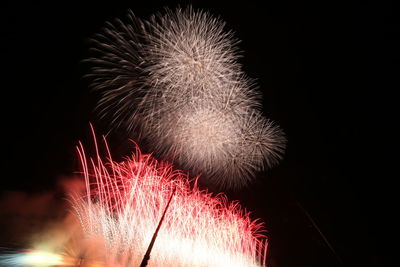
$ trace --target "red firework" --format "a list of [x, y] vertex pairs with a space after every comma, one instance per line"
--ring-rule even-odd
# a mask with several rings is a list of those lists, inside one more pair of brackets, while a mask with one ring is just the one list
[[[149, 266], [265, 266], [267, 244], [263, 231], [262, 223], [257, 220], [251, 220], [248, 212], [244, 211], [237, 202], [229, 202], [224, 194], [214, 195], [198, 188], [196, 184], [197, 178], [190, 182], [188, 175], [173, 169], [171, 165], [158, 162], [148, 154], [143, 154], [135, 143], [135, 152], [128, 158], [121, 162], [114, 162], [104, 136], [103, 138], [107, 155], [106, 161], [101, 158], [97, 143], [95, 143], [97, 156], [90, 158], [86, 156], [82, 143], [78, 148], [86, 184], [86, 197], [73, 197], [73, 207], [82, 227], [86, 241], [97, 245], [96, 258], [101, 260], [107, 266], [139, 266], [159, 224], [160, 228], [151, 251]], [[165, 216], [160, 224], [160, 220], [165, 211]]]

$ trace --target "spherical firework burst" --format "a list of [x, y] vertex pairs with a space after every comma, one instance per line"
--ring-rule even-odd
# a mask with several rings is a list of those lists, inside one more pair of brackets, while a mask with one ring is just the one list
[[88, 61], [93, 65], [91, 75], [93, 88], [102, 92], [102, 97], [98, 106], [101, 116], [110, 116], [112, 127], [123, 126], [138, 140], [146, 139], [150, 145], [150, 149], [162, 158], [176, 163], [184, 169], [203, 174], [210, 183], [223, 187], [240, 187], [253, 179], [254, 173], [274, 164], [281, 158], [285, 147], [285, 139], [282, 131], [272, 123], [259, 115], [259, 95], [255, 89], [252, 81], [246, 76], [237, 60], [239, 56], [237, 45], [232, 33], [224, 31], [225, 23], [207, 13], [188, 9], [166, 10], [165, 14], [156, 14], [148, 20], [140, 20], [129, 11], [127, 23], [118, 20], [114, 23], [108, 23], [102, 34], [97, 35], [94, 39], [96, 55]]
[[[191, 187], [187, 176], [179, 171], [175, 171], [167, 164], [159, 163], [148, 155], [141, 154], [137, 147], [136, 153], [122, 162], [114, 162], [109, 154], [107, 162], [103, 162], [99, 156], [88, 160], [81, 145], [79, 150], [86, 182], [87, 197], [74, 197], [73, 203], [87, 240], [97, 244], [100, 257], [105, 266], [139, 266], [162, 215], [165, 211], [165, 216], [151, 253], [149, 266], [256, 266], [265, 265], [266, 242], [262, 232], [262, 224], [249, 218], [249, 214], [243, 211], [237, 203], [229, 203], [223, 195], [214, 196], [195, 187]], [[166, 205], [172, 199], [167, 210]]]

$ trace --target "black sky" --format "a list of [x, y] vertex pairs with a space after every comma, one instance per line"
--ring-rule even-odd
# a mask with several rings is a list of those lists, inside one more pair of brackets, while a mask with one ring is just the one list
[[[95, 1], [62, 4], [54, 3], [7, 3], [1, 7], [1, 55], [2, 73], [1, 84], [2, 144], [1, 191], [41, 192], [53, 188], [57, 178], [80, 169], [75, 147], [79, 139], [91, 145], [88, 122], [93, 122], [98, 132], [106, 129], [92, 111], [97, 99], [88, 89], [88, 82], [81, 78], [89, 69], [80, 61], [88, 56], [88, 38], [102, 27], [105, 21], [124, 16], [127, 9], [131, 8], [139, 17], [145, 18], [167, 6], [173, 8], [180, 2], [183, 7], [188, 3], [220, 16], [242, 41], [239, 45], [244, 54], [241, 62], [249, 76], [256, 78], [262, 92], [265, 115], [278, 123], [287, 134], [288, 146], [284, 161], [272, 170], [261, 174], [256, 184], [239, 192], [228, 192], [231, 198], [238, 199], [256, 216], [266, 222], [270, 239], [270, 266], [392, 266], [393, 215], [398, 209], [395, 205], [395, 174], [388, 172], [396, 164], [393, 155], [396, 135], [391, 129], [396, 125], [394, 92], [398, 89], [400, 31], [398, 7], [394, 3], [377, 1], [336, 2], [332, 5], [324, 2], [304, 4], [297, 1], [262, 5], [246, 1], [239, 3], [201, 2], [138, 1], [99, 3]], [[124, 150], [125, 141], [115, 133], [111, 141], [118, 153]], [[306, 215], [311, 216], [336, 252], [335, 256]]]

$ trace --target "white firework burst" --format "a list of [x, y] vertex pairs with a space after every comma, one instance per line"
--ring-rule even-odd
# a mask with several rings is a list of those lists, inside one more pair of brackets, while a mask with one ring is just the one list
[[272, 166], [282, 157], [286, 141], [280, 128], [260, 115], [260, 98], [252, 80], [248, 78], [237, 61], [240, 56], [237, 46], [238, 41], [234, 38], [232, 32], [225, 31], [225, 23], [205, 12], [189, 9], [166, 10], [165, 14], [156, 14], [148, 20], [139, 20], [129, 10], [127, 23], [118, 20], [114, 23], [108, 23], [102, 34], [98, 35], [94, 38], [96, 55], [88, 61], [93, 65], [91, 73], [93, 88], [102, 92], [102, 97], [98, 105], [101, 116], [110, 116], [112, 127], [124, 126], [134, 138], [145, 138], [154, 152], [164, 159], [173, 161], [182, 167], [196, 173], [202, 173], [210, 183], [223, 187], [238, 187], [246, 184], [254, 178], [256, 172]]

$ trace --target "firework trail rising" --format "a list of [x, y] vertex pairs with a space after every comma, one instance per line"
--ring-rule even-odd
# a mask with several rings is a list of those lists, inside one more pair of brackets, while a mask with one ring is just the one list
[[108, 158], [104, 163], [98, 154], [95, 158], [86, 158], [82, 144], [78, 150], [82, 163], [87, 192], [85, 197], [73, 196], [73, 206], [82, 227], [87, 242], [91, 242], [97, 246], [98, 259], [107, 266], [139, 266], [148, 247], [167, 204], [171, 200], [150, 255], [149, 266], [260, 266], [265, 264], [266, 243], [262, 223], [250, 219], [248, 214], [236, 202], [230, 203], [224, 195], [213, 196], [207, 192], [199, 190], [195, 185], [191, 187], [187, 175], [172, 169], [170, 165], [158, 162], [149, 155], [142, 154], [137, 146], [134, 154], [122, 162], [114, 162], [107, 147]]
[[93, 38], [93, 57], [87, 60], [92, 66], [90, 74], [91, 86], [102, 93], [98, 106], [100, 117], [110, 119], [112, 127], [123, 127], [134, 137], [150, 145], [150, 149], [162, 158], [176, 163], [181, 167], [196, 174], [202, 173], [209, 183], [221, 187], [240, 187], [253, 180], [255, 172], [271, 167], [279, 161], [284, 151], [286, 140], [280, 128], [261, 115], [259, 93], [255, 90], [253, 81], [246, 76], [237, 60], [239, 56], [236, 40], [231, 32], [224, 31], [225, 23], [205, 12], [195, 11], [190, 7], [185, 9], [166, 10], [165, 14], [156, 14], [148, 20], [140, 20], [129, 10], [126, 23], [118, 19], [113, 23], [107, 23], [102, 33]]

